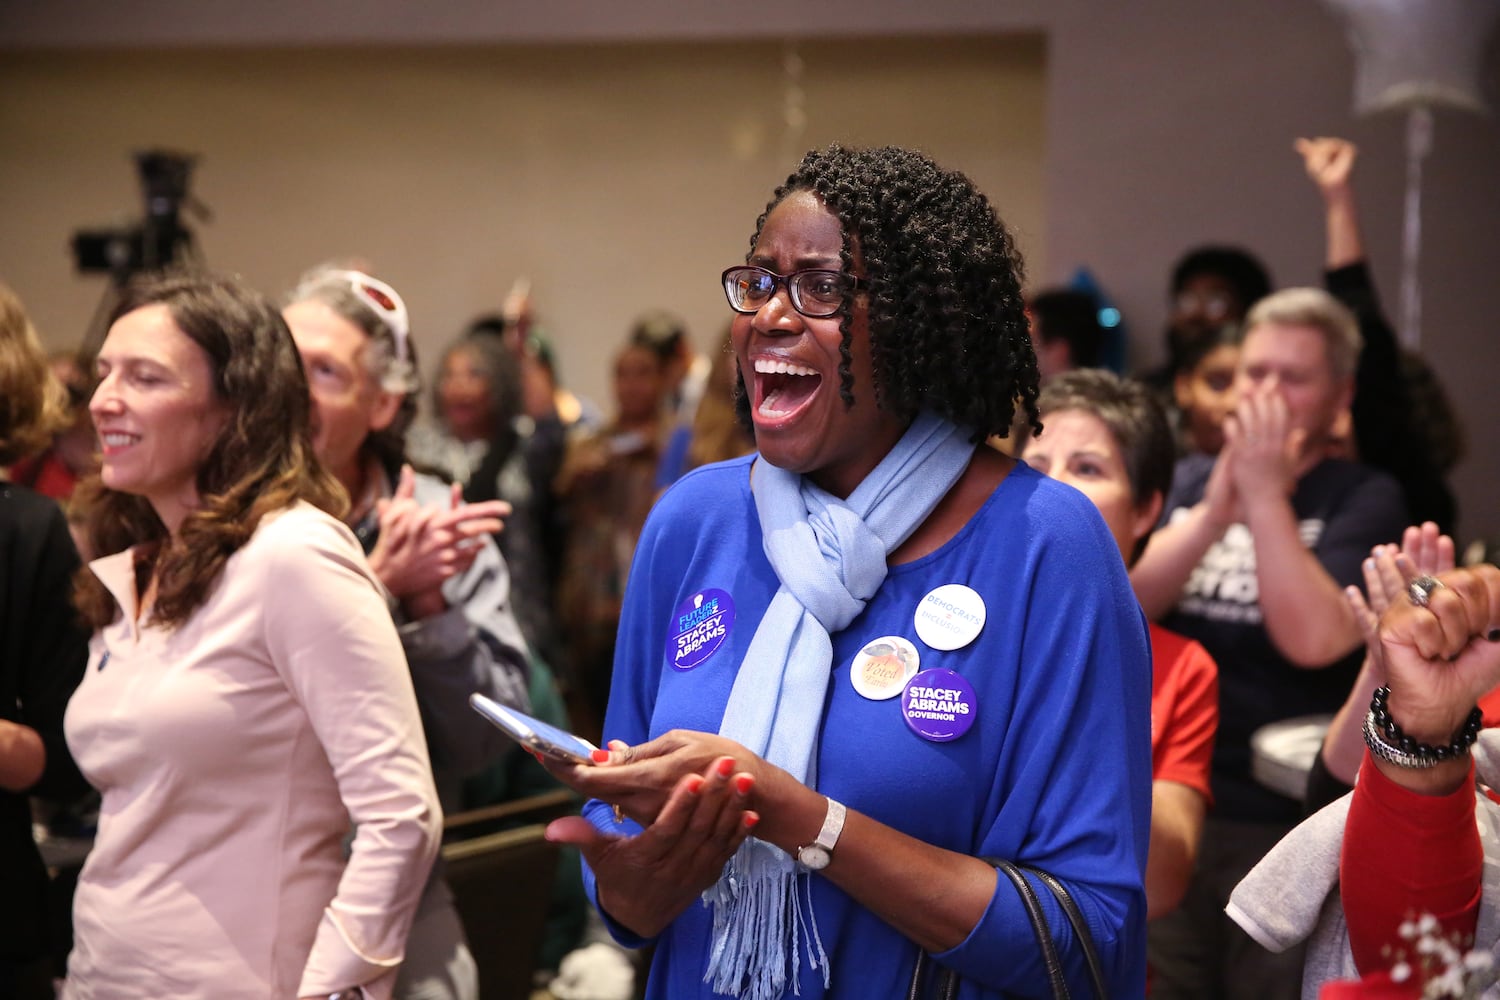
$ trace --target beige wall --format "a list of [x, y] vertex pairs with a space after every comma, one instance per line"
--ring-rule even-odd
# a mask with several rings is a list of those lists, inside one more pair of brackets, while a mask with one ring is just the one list
[[[669, 42], [700, 75], [719, 64], [762, 82], [778, 74], [780, 48], [722, 39], [775, 39], [786, 32], [823, 40], [883, 37], [895, 44], [871, 49], [848, 68], [917, 102], [920, 121], [945, 120], [972, 145], [930, 143], [940, 156], [970, 167], [1023, 229], [1034, 284], [1064, 278], [1080, 263], [1091, 267], [1125, 310], [1138, 361], [1158, 358], [1165, 273], [1181, 249], [1207, 239], [1242, 243], [1262, 254], [1281, 283], [1317, 282], [1322, 240], [1318, 206], [1288, 148], [1293, 137], [1306, 133], [1351, 135], [1363, 150], [1357, 181], [1377, 280], [1394, 310], [1404, 168], [1399, 117], [1356, 118], [1351, 112], [1354, 65], [1341, 23], [1317, 0], [1222, 4], [1167, 0], [924, 0], [763, 0], [750, 6], [692, 0], [548, 0], [446, 0], [442, 3], [263, 0], [255, 4], [205, 4], [198, 0], [51, 0], [0, 4], [0, 218], [52, 226], [45, 240], [18, 248], [0, 240], [0, 275], [48, 258], [47, 297], [66, 289], [65, 228], [101, 220], [136, 199], [122, 154], [143, 138], [100, 127], [92, 107], [99, 95], [78, 101], [87, 130], [67, 119], [50, 99], [23, 111], [20, 96], [35, 94], [34, 72], [11, 69], [35, 50], [106, 51], [214, 46], [264, 51], [296, 45], [620, 44]], [[1442, 111], [1426, 173], [1423, 259], [1424, 349], [1469, 423], [1470, 455], [1454, 476], [1466, 534], [1500, 535], [1500, 454], [1489, 444], [1495, 415], [1494, 289], [1500, 239], [1500, 130], [1493, 119]], [[1041, 208], [1029, 208], [1023, 178], [995, 176], [975, 167], [985, 148], [1012, 150], [1012, 135], [995, 136], [994, 113], [1025, 113], [990, 94], [982, 82], [924, 99], [907, 81], [908, 59], [932, 50], [948, 63], [944, 39], [1012, 37], [1045, 34], [1046, 54], [1042, 161], [1017, 170], [1042, 170]], [[737, 251], [765, 189], [785, 166], [773, 153], [755, 158], [717, 186], [697, 183], [698, 168], [643, 153], [669, 173], [658, 199], [670, 206], [677, 191], [694, 199], [693, 233], [715, 227], [717, 243]], [[12, 122], [39, 119], [26, 130], [65, 134], [89, 175], [67, 184], [67, 205], [41, 202], [36, 186], [83, 169], [68, 158], [16, 179]], [[443, 318], [449, 300], [508, 277], [512, 251], [497, 235], [485, 258], [450, 263], [453, 286], [420, 293], [419, 314]], [[293, 145], [278, 158], [256, 146], [282, 112], [263, 108], [244, 147], [266, 184], [283, 184], [265, 163], [288, 163], [322, 177], [311, 149]], [[532, 162], [528, 192], [583, 173], [564, 164]], [[1500, 105], [1498, 38], [1491, 40], [1482, 87], [1492, 106]], [[232, 219], [218, 203], [222, 235], [256, 223], [285, 237], [287, 220]], [[282, 282], [309, 254], [296, 259], [245, 272], [264, 282]], [[201, 188], [209, 198], [231, 168], [216, 157], [204, 165]], [[628, 161], [592, 167], [586, 174], [638, 178], [647, 172]], [[559, 86], [552, 71], [518, 81], [521, 96]], [[527, 248], [531, 259], [587, 249], [554, 242]], [[493, 176], [471, 165], [444, 177], [449, 184]], [[716, 302], [682, 305], [700, 329]], [[527, 239], [549, 240], [568, 220], [555, 218]], [[317, 93], [296, 93], [287, 116], [319, 101]], [[245, 97], [273, 82], [225, 84]], [[747, 71], [734, 54], [746, 45], [757, 51]], [[609, 94], [585, 94], [580, 119]], [[443, 142], [481, 143], [477, 136], [449, 131]], [[206, 230], [205, 243], [222, 260], [219, 233]], [[609, 303], [610, 316], [627, 315], [636, 302]], [[827, 122], [828, 134], [841, 133], [851, 119]], [[662, 109], [649, 105], [631, 120], [655, 117]], [[717, 265], [726, 250], [716, 249], [701, 252]], [[162, 95], [163, 104], [193, 100], [186, 95]], [[608, 47], [587, 50], [613, 64]], [[381, 58], [367, 47], [356, 61]]]
[[1020, 39], [933, 40], [923, 44], [834, 42], [800, 46], [807, 126], [799, 135], [786, 131], [782, 46], [672, 43], [603, 46], [122, 53], [22, 53], [0, 66], [0, 134], [8, 138], [0, 154], [0, 275], [21, 293], [50, 342], [73, 339], [86, 327], [106, 279], [74, 275], [66, 245], [71, 231], [142, 211], [129, 151], [156, 144], [203, 154], [192, 188], [215, 212], [213, 223], [194, 225], [206, 260], [272, 292], [286, 289], [306, 266], [334, 256], [364, 256], [408, 298], [417, 340], [429, 360], [474, 313], [496, 308], [517, 275], [530, 276], [542, 322], [556, 338], [564, 375], [581, 391], [608, 405], [607, 366], [635, 314], [656, 306], [684, 314], [701, 347], [715, 343], [727, 315], [718, 272], [743, 258], [756, 218], [772, 190], [806, 148], [831, 142], [912, 144], [968, 171], [995, 200], [1035, 257], [1041, 253], [1044, 74], [1042, 40]]

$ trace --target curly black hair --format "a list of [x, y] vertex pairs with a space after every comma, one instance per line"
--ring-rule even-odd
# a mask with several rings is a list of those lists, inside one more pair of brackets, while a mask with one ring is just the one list
[[[878, 407], [907, 417], [924, 407], [975, 431], [975, 440], [1009, 434], [1018, 401], [1034, 430], [1041, 431], [1036, 407], [1039, 379], [1022, 298], [1023, 263], [1014, 241], [985, 196], [961, 173], [945, 170], [920, 153], [896, 147], [849, 149], [836, 144], [808, 153], [766, 206], [750, 242], [752, 254], [768, 215], [789, 193], [811, 191], [839, 220], [843, 231], [842, 264], [852, 274], [857, 258], [868, 289], [868, 318]], [[853, 403], [856, 388], [851, 371], [851, 291], [839, 310], [841, 333], [840, 395], [847, 407]], [[749, 408], [741, 378], [736, 400], [743, 422], [749, 427]]]

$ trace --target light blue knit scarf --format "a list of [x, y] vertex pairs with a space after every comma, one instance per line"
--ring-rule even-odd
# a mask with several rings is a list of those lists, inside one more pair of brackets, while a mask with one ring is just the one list
[[[909, 537], [960, 477], [974, 453], [971, 431], [925, 411], [919, 414], [896, 445], [845, 501], [823, 491], [799, 475], [757, 460], [752, 487], [763, 535], [763, 548], [781, 583], [751, 641], [729, 697], [720, 732], [815, 788], [819, 730], [832, 666], [832, 634], [843, 630], [862, 610], [886, 577], [888, 554]], [[796, 881], [808, 876], [785, 851], [752, 837], [744, 843], [703, 898], [714, 909], [714, 932], [705, 980], [716, 992], [751, 1000], [775, 1000], [783, 995], [789, 978], [797, 993], [802, 934], [814, 969], [821, 965], [826, 988], [830, 980], [827, 961], [812, 915], [809, 886], [805, 916]]]

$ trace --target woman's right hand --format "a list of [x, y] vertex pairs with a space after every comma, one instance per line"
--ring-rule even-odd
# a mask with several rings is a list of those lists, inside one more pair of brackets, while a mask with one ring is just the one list
[[546, 830], [549, 841], [577, 845], [597, 878], [599, 906], [614, 920], [637, 935], [648, 938], [657, 935], [719, 878], [723, 868], [759, 820], [758, 814], [747, 807], [754, 780], [735, 772], [733, 758], [723, 757], [712, 761], [702, 774], [685, 774], [678, 780], [654, 821], [633, 837], [611, 836], [600, 831], [582, 815], [555, 820]]

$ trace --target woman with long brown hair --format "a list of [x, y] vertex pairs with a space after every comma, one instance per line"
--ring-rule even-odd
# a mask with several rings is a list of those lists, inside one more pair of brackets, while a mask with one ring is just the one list
[[[95, 631], [87, 673], [67, 711], [66, 734], [81, 769], [103, 794], [98, 837], [78, 883], [66, 997], [166, 996], [263, 997], [389, 996], [414, 909], [436, 850], [440, 815], [411, 681], [384, 597], [353, 535], [337, 518], [349, 501], [311, 449], [308, 387], [290, 333], [274, 303], [226, 279], [176, 276], [130, 287], [97, 357], [98, 386], [90, 405], [102, 448], [101, 475], [80, 487], [90, 545], [100, 555], [79, 578], [77, 600]], [[356, 829], [346, 862], [343, 842], [352, 820]]]

